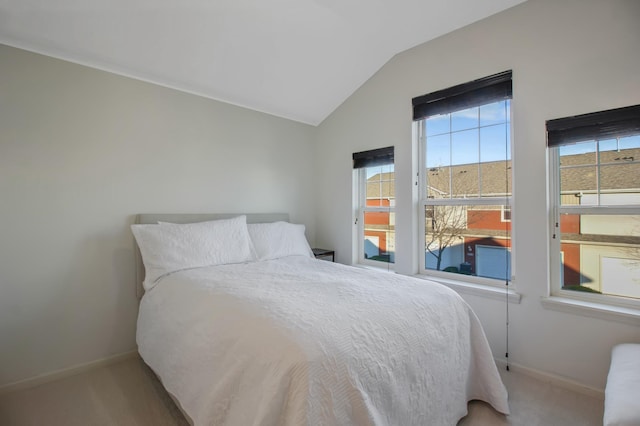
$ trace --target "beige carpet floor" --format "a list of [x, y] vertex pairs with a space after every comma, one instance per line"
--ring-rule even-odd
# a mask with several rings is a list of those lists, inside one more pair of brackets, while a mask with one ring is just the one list
[[[138, 426], [187, 425], [187, 422], [152, 372], [140, 359], [136, 357], [32, 388], [0, 395], [0, 426], [66, 426], [111, 425]], [[469, 414], [457, 425], [492, 426], [508, 425], [527, 426], [585, 426], [602, 424], [603, 400], [554, 386], [519, 373], [502, 371], [501, 375], [510, 395], [511, 416], [504, 416], [496, 412], [487, 404], [474, 401], [469, 404]]]

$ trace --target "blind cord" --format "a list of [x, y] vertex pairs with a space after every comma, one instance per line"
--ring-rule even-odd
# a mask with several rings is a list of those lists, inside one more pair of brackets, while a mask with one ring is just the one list
[[[509, 362], [509, 291], [508, 287], [510, 278], [509, 274], [510, 270], [509, 266], [510, 262], [509, 255], [509, 249], [512, 245], [510, 237], [510, 225], [512, 222], [512, 207], [509, 201], [509, 176], [510, 170], [508, 166], [508, 144], [505, 144], [505, 205], [509, 207], [509, 221], [505, 221], [505, 228], [506, 240], [509, 247], [505, 250], [505, 255], [506, 259], [505, 264], [505, 299], [506, 309], [505, 344], [506, 348], [505, 352], [506, 366], [506, 371], [510, 371]], [[510, 126], [505, 126], [505, 140], [509, 141], [508, 134], [510, 131]], [[507, 103], [505, 103], [506, 114], [510, 114], [510, 108], [507, 108]]]

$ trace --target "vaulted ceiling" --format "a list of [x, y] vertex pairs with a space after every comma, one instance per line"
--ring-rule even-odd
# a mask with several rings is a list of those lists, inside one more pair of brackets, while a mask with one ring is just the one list
[[525, 0], [0, 0], [0, 43], [44, 54], [313, 125], [321, 122], [395, 54], [518, 4]]

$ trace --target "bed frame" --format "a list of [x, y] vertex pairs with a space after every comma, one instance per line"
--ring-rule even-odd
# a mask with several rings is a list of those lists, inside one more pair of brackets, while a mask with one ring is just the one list
[[[136, 214], [134, 224], [156, 224], [160, 221], [174, 223], [191, 223], [222, 219], [227, 219], [243, 215], [247, 216], [247, 223], [267, 223], [279, 221], [289, 221], [289, 215], [286, 213], [239, 213], [235, 214], [231, 213], [177, 214], [166, 214], [162, 213], [156, 214]], [[145, 276], [144, 267], [139, 249], [134, 238], [135, 272], [136, 270], [136, 294], [139, 299], [144, 295], [144, 289], [142, 285]]]

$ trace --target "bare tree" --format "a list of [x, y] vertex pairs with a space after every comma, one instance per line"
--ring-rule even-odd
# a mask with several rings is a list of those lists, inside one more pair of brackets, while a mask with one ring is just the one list
[[428, 206], [426, 213], [426, 229], [431, 238], [426, 240], [426, 250], [437, 259], [436, 269], [440, 271], [443, 255], [446, 249], [458, 243], [462, 240], [462, 235], [468, 226], [467, 215], [467, 206], [446, 206], [438, 205], [436, 206]]

